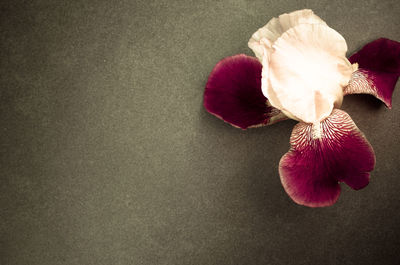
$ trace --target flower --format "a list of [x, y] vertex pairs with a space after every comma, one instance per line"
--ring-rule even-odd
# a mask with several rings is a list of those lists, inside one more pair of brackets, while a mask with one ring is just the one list
[[253, 34], [248, 43], [257, 57], [252, 57], [242, 54], [225, 58], [216, 65], [210, 75], [204, 93], [204, 106], [211, 113], [236, 127], [244, 129], [266, 125], [290, 118], [300, 122], [293, 129], [290, 140], [291, 148], [280, 160], [279, 173], [282, 184], [286, 192], [296, 203], [311, 207], [321, 207], [335, 204], [340, 194], [340, 182], [344, 182], [352, 188], [358, 190], [368, 185], [371, 172], [375, 165], [375, 156], [372, 147], [347, 113], [339, 109], [344, 95], [364, 93], [373, 95], [384, 102], [390, 109], [392, 94], [400, 73], [400, 43], [395, 41], [383, 38], [371, 42], [349, 58], [346, 57], [347, 45], [343, 37], [310, 10], [299, 10], [273, 19]]

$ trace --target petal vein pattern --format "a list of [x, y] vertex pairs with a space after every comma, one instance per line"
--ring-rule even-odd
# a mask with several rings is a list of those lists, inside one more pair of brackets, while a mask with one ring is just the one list
[[347, 87], [344, 88], [344, 95], [353, 94], [369, 94], [374, 96], [384, 102], [386, 106], [390, 109], [392, 105], [392, 95], [397, 81], [400, 74], [400, 43], [389, 39], [381, 38], [367, 44], [359, 51], [354, 54], [349, 58], [350, 62], [358, 64], [359, 69], [353, 73], [350, 81]]
[[[340, 187], [339, 182], [344, 182], [354, 189], [360, 189], [366, 186], [369, 182], [369, 172], [373, 170], [375, 163], [375, 156], [372, 148], [362, 133], [357, 127], [346, 112], [335, 109], [330, 116], [318, 125], [314, 124], [300, 123], [294, 127], [290, 140], [291, 148], [282, 158], [280, 162], [279, 169], [282, 184], [287, 193], [296, 203], [311, 207], [321, 207], [331, 205], [337, 201], [340, 193]], [[313, 133], [319, 125], [319, 133]]]
[[361, 69], [359, 69], [353, 73], [351, 79], [349, 83], [349, 85], [344, 88], [344, 95], [353, 94], [369, 94], [374, 96], [384, 102], [388, 107], [389, 108], [391, 108], [391, 101], [388, 101], [388, 99], [379, 93], [374, 80], [376, 79], [374, 75], [370, 74], [367, 70]]

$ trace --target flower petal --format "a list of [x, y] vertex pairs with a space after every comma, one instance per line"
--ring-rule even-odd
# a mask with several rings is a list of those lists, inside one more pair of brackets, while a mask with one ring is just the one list
[[271, 45], [286, 31], [291, 28], [300, 24], [326, 24], [323, 20], [313, 13], [313, 11], [308, 9], [294, 11], [288, 14], [286, 13], [279, 16], [279, 18], [272, 18], [266, 25], [255, 32], [249, 40], [248, 45], [254, 52], [261, 62], [264, 53], [262, 39], [267, 39], [270, 45]]
[[343, 37], [337, 32], [326, 25], [318, 24], [301, 24], [286, 31], [273, 45], [274, 51], [270, 56], [269, 66], [263, 60], [263, 79], [268, 79], [269, 83], [263, 81], [262, 88], [265, 96], [269, 98], [271, 105], [284, 111], [304, 122], [313, 123], [321, 120], [329, 116], [333, 108], [341, 105], [343, 94], [343, 87], [347, 85], [350, 79], [353, 70], [352, 66], [345, 56], [347, 49], [347, 45]]
[[359, 51], [350, 57], [349, 59], [351, 63], [358, 63], [359, 69], [354, 72], [348, 86], [344, 90], [344, 94], [361, 94], [361, 93], [373, 95], [384, 102], [388, 108], [391, 108], [392, 94], [396, 84], [397, 80], [400, 75], [400, 43], [389, 39], [381, 38], [366, 45]]
[[363, 134], [357, 127], [347, 113], [341, 110], [335, 109], [330, 116], [319, 124], [298, 123], [294, 128], [290, 139], [291, 149], [281, 159], [279, 166], [279, 170], [282, 184], [287, 193], [296, 203], [311, 207], [317, 207], [330, 206], [336, 202], [340, 193], [340, 186], [338, 182], [344, 182], [352, 188], [357, 190], [366, 186], [369, 182], [369, 172], [373, 170], [375, 163], [375, 156], [371, 146]]
[[210, 113], [237, 127], [244, 129], [251, 127], [256, 127], [273, 123], [287, 118], [279, 110], [269, 105], [267, 100], [263, 95], [261, 91], [261, 72], [262, 66], [260, 62], [254, 57], [247, 56], [243, 54], [239, 54], [224, 59], [217, 63], [210, 75], [205, 88], [204, 97], [204, 106]]

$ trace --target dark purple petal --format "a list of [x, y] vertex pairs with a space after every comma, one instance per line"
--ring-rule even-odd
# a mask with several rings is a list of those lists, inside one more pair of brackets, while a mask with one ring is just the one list
[[373, 170], [375, 163], [375, 156], [371, 146], [363, 134], [357, 127], [346, 112], [341, 110], [335, 109], [330, 116], [318, 125], [299, 123], [294, 127], [290, 140], [291, 148], [281, 159], [279, 169], [282, 184], [287, 193], [296, 203], [311, 207], [319, 207], [330, 206], [336, 202], [340, 193], [340, 187], [339, 182], [344, 182], [354, 189], [360, 189], [366, 186], [369, 182], [369, 172]]
[[262, 66], [260, 62], [254, 57], [247, 56], [243, 54], [239, 54], [224, 59], [217, 63], [210, 75], [204, 93], [204, 106], [210, 113], [237, 127], [244, 129], [251, 127], [255, 127], [270, 124], [286, 118], [279, 110], [269, 105], [261, 90], [261, 74]]
[[351, 56], [349, 59], [351, 63], [358, 63], [360, 68], [362, 68], [373, 71], [392, 73], [400, 73], [400, 44], [399, 42], [384, 38], [380, 38], [367, 44], [359, 51]]
[[384, 102], [389, 109], [391, 106], [392, 94], [396, 84], [397, 80], [400, 75], [400, 43], [389, 39], [381, 38], [366, 45], [359, 51], [349, 58], [350, 62], [359, 64], [359, 71], [354, 72], [348, 86], [344, 90], [344, 94], [358, 94], [363, 93], [373, 95]]

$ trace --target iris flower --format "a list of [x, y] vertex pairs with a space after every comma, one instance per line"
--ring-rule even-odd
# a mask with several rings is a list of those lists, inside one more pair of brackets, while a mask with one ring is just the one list
[[357, 191], [369, 184], [370, 172], [374, 169], [375, 159], [373, 148], [346, 112], [340, 109], [344, 95], [352, 94], [371, 94], [381, 100], [387, 107], [391, 109], [391, 97], [400, 73], [400, 43], [395, 41], [383, 38], [371, 42], [350, 57], [346, 58], [347, 46], [345, 39], [310, 10], [300, 10], [271, 19], [268, 23], [253, 34], [248, 43], [256, 57], [241, 54], [228, 57], [218, 62], [212, 71], [207, 82], [204, 94], [204, 106], [210, 113], [239, 128], [244, 129], [266, 125], [290, 118], [299, 122], [293, 129], [290, 139], [290, 149], [281, 159], [279, 165], [279, 173], [282, 185], [292, 200], [298, 204], [313, 207], [330, 206], [336, 202], [340, 194], [340, 183], [343, 182]]

